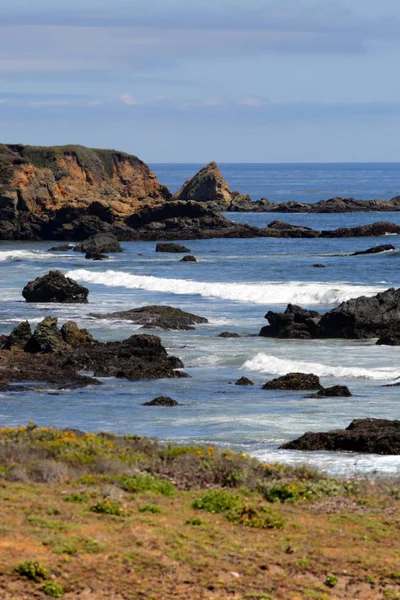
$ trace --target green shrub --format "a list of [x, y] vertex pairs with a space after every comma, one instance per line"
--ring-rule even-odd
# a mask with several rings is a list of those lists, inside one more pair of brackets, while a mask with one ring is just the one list
[[201, 519], [197, 517], [193, 517], [195, 518], [188, 519], [185, 524], [188, 525], [196, 526], [200, 526], [205, 525], [205, 522]]
[[76, 493], [72, 493], [72, 494], [64, 496], [63, 499], [65, 502], [78, 503], [87, 503], [88, 499], [87, 495], [83, 494]]
[[212, 513], [222, 513], [234, 509], [240, 502], [238, 495], [221, 489], [211, 489], [203, 494], [200, 498], [196, 499], [193, 504], [194, 508], [206, 511]]
[[48, 572], [47, 568], [42, 565], [37, 561], [26, 561], [15, 566], [15, 571], [21, 576], [34, 581], [38, 582], [42, 579], [46, 579], [48, 576]]
[[45, 594], [54, 598], [62, 598], [64, 595], [64, 590], [61, 585], [57, 583], [50, 580], [48, 580], [43, 583], [42, 588], [42, 589]]
[[327, 587], [332, 588], [336, 586], [338, 582], [338, 578], [335, 576], [331, 574], [328, 574], [326, 578], [324, 583]]
[[121, 480], [121, 488], [130, 493], [141, 493], [149, 491], [155, 492], [167, 496], [171, 496], [175, 494], [175, 486], [167, 480], [146, 474], [145, 475], [137, 474], [131, 477], [126, 477]]
[[330, 479], [322, 479], [318, 481], [300, 482], [278, 482], [273, 485], [268, 487], [260, 488], [260, 491], [266, 500], [270, 502], [295, 502], [301, 500], [310, 500], [327, 496], [343, 496], [353, 494], [357, 491], [357, 485], [353, 482], [343, 482]]
[[90, 507], [90, 511], [100, 514], [104, 514], [116, 516], [122, 516], [123, 510], [119, 503], [120, 502], [113, 501], [109, 499], [105, 499], [96, 503], [96, 504]]
[[161, 510], [159, 506], [152, 504], [143, 504], [145, 505], [140, 505], [138, 508], [139, 512], [143, 513], [147, 513], [160, 514], [161, 512]]
[[227, 519], [235, 523], [250, 527], [263, 529], [280, 528], [284, 527], [284, 519], [277, 511], [273, 510], [267, 505], [252, 503], [243, 503], [230, 510], [226, 515]]

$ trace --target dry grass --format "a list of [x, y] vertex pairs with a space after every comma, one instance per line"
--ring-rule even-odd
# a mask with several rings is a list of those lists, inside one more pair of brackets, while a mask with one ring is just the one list
[[[48, 598], [42, 584], [23, 577], [14, 570], [20, 562], [35, 561], [47, 568], [49, 580], [65, 589], [64, 599], [103, 600], [226, 600], [396, 600], [400, 599], [400, 579], [398, 530], [400, 519], [397, 485], [388, 480], [374, 485], [364, 482], [349, 490], [349, 483], [335, 482], [313, 472], [260, 464], [245, 456], [209, 449], [161, 448], [150, 441], [21, 428], [17, 430], [0, 431], [0, 442], [8, 448], [7, 465], [0, 461], [0, 597], [5, 600]], [[266, 491], [282, 483], [285, 494], [293, 494], [285, 502], [267, 503], [285, 519], [283, 528], [259, 529], [231, 521], [222, 512], [216, 514], [194, 508], [194, 503], [209, 489], [225, 479], [226, 492], [245, 500], [247, 506], [265, 505]], [[323, 483], [325, 497], [305, 498], [303, 492], [305, 480], [310, 486]], [[195, 489], [194, 481], [202, 464], [207, 473], [205, 489]], [[162, 473], [174, 480], [174, 465], [178, 465], [177, 490], [156, 477]], [[234, 464], [234, 469], [220, 467], [221, 460]], [[14, 446], [16, 461], [9, 461]], [[25, 449], [31, 447], [35, 449], [31, 457]], [[24, 469], [24, 477], [18, 477], [18, 469]], [[18, 463], [23, 455], [25, 464]]]

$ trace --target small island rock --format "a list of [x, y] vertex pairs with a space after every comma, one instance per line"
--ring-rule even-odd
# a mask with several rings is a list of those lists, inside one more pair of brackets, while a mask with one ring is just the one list
[[55, 270], [50, 272], [46, 275], [38, 278], [30, 282], [24, 287], [22, 294], [27, 302], [50, 303], [88, 303], [88, 298], [89, 290], [72, 279], [64, 276], [60, 271]]
[[143, 406], [156, 406], [169, 407], [178, 406], [179, 404], [178, 402], [170, 398], [170, 397], [161, 396], [156, 398], [151, 401], [143, 403]]
[[262, 389], [266, 390], [320, 390], [322, 387], [320, 383], [319, 377], [313, 374], [299, 373], [290, 373], [270, 381], [265, 384]]

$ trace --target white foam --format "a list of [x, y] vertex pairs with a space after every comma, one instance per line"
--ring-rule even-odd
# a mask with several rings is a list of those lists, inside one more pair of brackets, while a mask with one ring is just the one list
[[11, 261], [15, 261], [36, 259], [40, 259], [49, 258], [49, 256], [46, 252], [31, 250], [8, 250], [6, 251], [0, 251], [0, 262]]
[[264, 305], [293, 303], [307, 305], [333, 305], [360, 296], [372, 296], [386, 289], [386, 287], [354, 285], [343, 283], [298, 282], [245, 283], [241, 284], [212, 282], [200, 282], [191, 280], [162, 278], [151, 276], [134, 275], [129, 273], [111, 270], [105, 271], [91, 271], [84, 269], [69, 270], [66, 275], [74, 279], [88, 283], [101, 284], [108, 287], [120, 287], [170, 293], [180, 295], [197, 295], [247, 303]]
[[253, 358], [248, 360], [243, 364], [242, 369], [274, 375], [284, 375], [290, 372], [298, 372], [313, 373], [319, 377], [350, 378], [361, 378], [379, 381], [386, 381], [395, 379], [400, 377], [400, 369], [396, 369], [392, 367], [385, 367], [374, 369], [368, 369], [356, 367], [332, 366], [319, 363], [310, 362], [279, 358], [275, 356], [263, 353], [259, 353]]

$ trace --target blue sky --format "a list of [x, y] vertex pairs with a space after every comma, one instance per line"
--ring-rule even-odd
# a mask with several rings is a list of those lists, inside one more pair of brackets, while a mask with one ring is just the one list
[[400, 46], [400, 2], [396, 0], [233, 0], [112, 0], [3, 0], [0, 27], [0, 124], [2, 141], [40, 144], [78, 143], [90, 146], [116, 148], [136, 154], [148, 162], [247, 162], [400, 161], [400, 80], [398, 73]]

